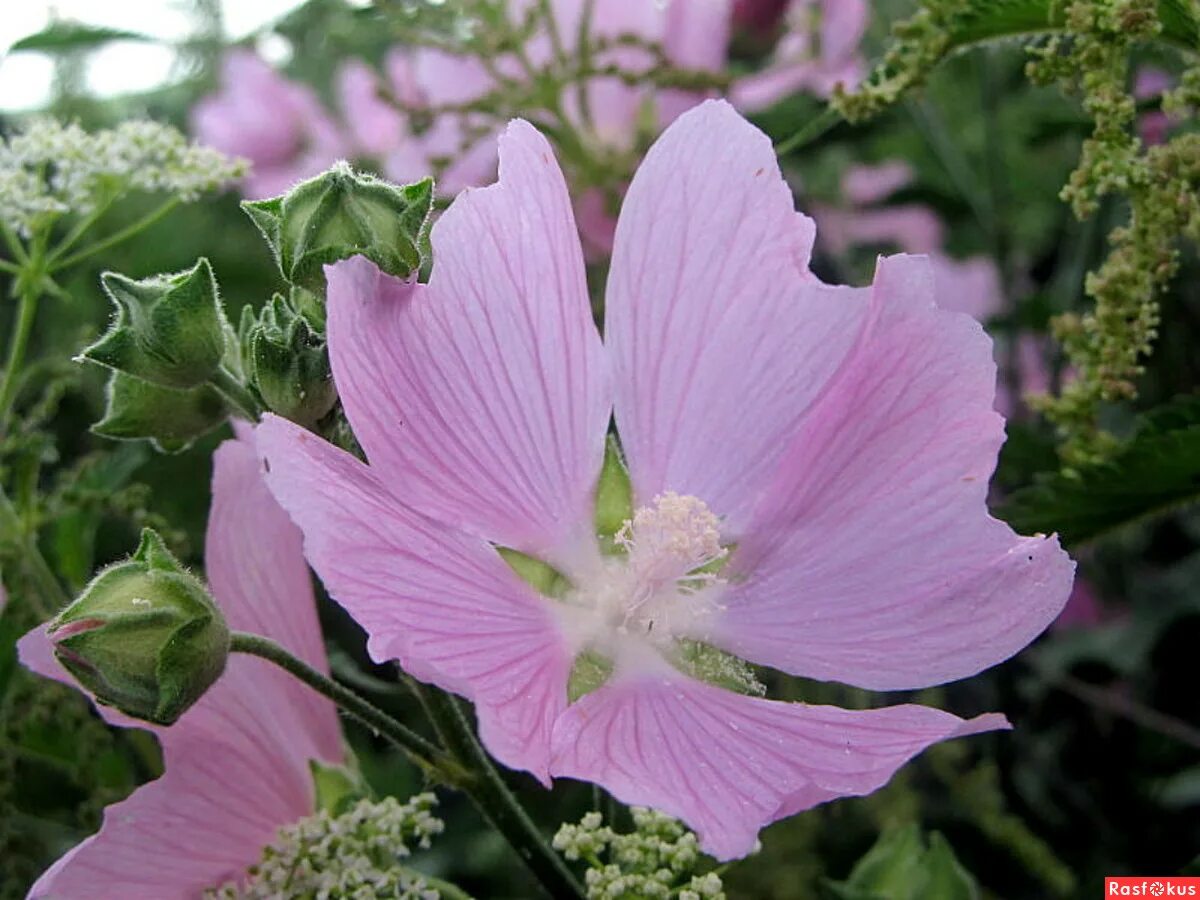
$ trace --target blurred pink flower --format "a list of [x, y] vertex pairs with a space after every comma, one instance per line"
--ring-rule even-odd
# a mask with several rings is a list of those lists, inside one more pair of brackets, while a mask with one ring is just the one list
[[[1136, 100], [1144, 100], [1160, 96], [1173, 87], [1173, 78], [1168, 72], [1152, 66], [1144, 66], [1139, 68], [1135, 76], [1133, 94]], [[1163, 143], [1166, 139], [1171, 125], [1171, 120], [1167, 113], [1160, 109], [1149, 111], [1138, 116], [1137, 127], [1143, 143], [1149, 146]]]
[[755, 33], [769, 35], [781, 24], [789, 5], [789, 0], [734, 0], [733, 9], [733, 22], [735, 26]]
[[[768, 138], [719, 100], [683, 114], [651, 148], [629, 188], [617, 227], [602, 342], [592, 318], [570, 197], [549, 143], [530, 124], [516, 120], [500, 139], [500, 182], [461, 194], [432, 229], [436, 263], [429, 284], [401, 282], [358, 258], [329, 267], [329, 335], [335, 380], [368, 464], [280, 418], [268, 417], [257, 431], [270, 487], [305, 534], [305, 551], [330, 591], [368, 631], [370, 654], [475, 701], [482, 739], [498, 760], [542, 778], [564, 776], [598, 782], [624, 802], [650, 805], [687, 821], [708, 851], [724, 860], [749, 853], [762, 826], [821, 802], [877, 790], [906, 760], [938, 740], [1007, 726], [998, 714], [968, 720], [915, 704], [863, 711], [773, 701], [728, 691], [684, 674], [680, 641], [698, 641], [788, 673], [882, 690], [915, 688], [966, 677], [1017, 652], [1046, 627], [1067, 600], [1074, 565], [1051, 537], [1022, 538], [988, 515], [985, 500], [1004, 425], [991, 406], [995, 369], [983, 330], [970, 318], [936, 309], [928, 262], [904, 255], [882, 259], [872, 288], [825, 286], [807, 270], [814, 224], [796, 211]], [[627, 553], [605, 556], [596, 539], [595, 494], [610, 418], [614, 411], [638, 509], [620, 536]], [[541, 595], [514, 573], [495, 548], [511, 548], [552, 564], [570, 584], [559, 600]], [[566, 685], [578, 654], [589, 649], [611, 660], [614, 669], [604, 685], [569, 704]], [[698, 575], [701, 566], [720, 560], [718, 574]]]
[[775, 49], [773, 58], [764, 69], [740, 79], [731, 92], [732, 101], [743, 110], [754, 111], [768, 107], [795, 91], [807, 91], [823, 97], [830, 95], [839, 83], [850, 89], [857, 86], [866, 73], [866, 65], [859, 48], [870, 18], [870, 8], [866, 0], [792, 0], [786, 13], [787, 29]]
[[[217, 684], [171, 728], [154, 727], [99, 705], [96, 710], [113, 725], [151, 729], [157, 736], [163, 749], [164, 774], [106, 810], [100, 831], [60, 858], [34, 885], [30, 898], [121, 898], [125, 900], [191, 900], [207, 889], [241, 877], [277, 836], [277, 830], [315, 812], [310, 759], [338, 765], [344, 761], [341, 736], [335, 706], [287, 674], [259, 658], [234, 655]], [[215, 454], [214, 497], [206, 541], [207, 573], [213, 593], [232, 627], [270, 636], [316, 667], [327, 670], [308, 569], [302, 555], [300, 534], [271, 496], [263, 482], [251, 438], [225, 442]], [[74, 685], [54, 657], [42, 626], [19, 641], [20, 661], [42, 675]]]
[[247, 159], [253, 166], [243, 185], [243, 194], [253, 200], [283, 193], [296, 182], [320, 173], [348, 151], [337, 127], [310, 89], [286, 79], [253, 52], [233, 49], [223, 60], [220, 91], [199, 101], [191, 112], [192, 128], [198, 140], [223, 152]]
[[1094, 589], [1088, 581], [1082, 578], [1077, 578], [1067, 603], [1062, 612], [1052, 625], [1055, 632], [1076, 629], [1090, 629], [1102, 624], [1105, 619], [1104, 609]]
[[[397, 48], [389, 52], [385, 62], [388, 92], [400, 103], [389, 103], [380, 96], [381, 84], [379, 76], [359, 59], [346, 62], [338, 73], [339, 96], [342, 113], [353, 135], [356, 154], [375, 158], [389, 180], [407, 184], [438, 172], [437, 187], [441, 196], [452, 196], [464, 188], [483, 183], [495, 174], [494, 136], [478, 125], [477, 118], [466, 112], [439, 111], [439, 107], [456, 106], [477, 100], [493, 89], [494, 83], [479, 61], [424, 47], [410, 52]], [[416, 130], [400, 107], [419, 112], [433, 112], [432, 122], [423, 130]]]

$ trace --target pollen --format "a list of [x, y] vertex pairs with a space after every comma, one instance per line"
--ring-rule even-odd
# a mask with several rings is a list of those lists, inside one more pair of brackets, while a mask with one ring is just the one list
[[653, 582], [685, 578], [691, 573], [722, 560], [729, 553], [720, 543], [719, 519], [701, 499], [669, 491], [656, 496], [651, 506], [638, 508], [632, 520], [625, 521], [615, 538], [617, 544], [627, 551], [630, 566], [639, 576]]

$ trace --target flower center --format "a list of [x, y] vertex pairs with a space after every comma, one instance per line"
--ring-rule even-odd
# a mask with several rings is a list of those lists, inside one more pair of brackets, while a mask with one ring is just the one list
[[613, 542], [626, 553], [604, 559], [594, 572], [585, 574], [565, 599], [569, 606], [584, 612], [585, 642], [601, 650], [613, 651], [612, 642], [631, 637], [658, 645], [691, 632], [697, 623], [719, 608], [718, 601], [725, 582], [716, 571], [729, 553], [720, 543], [719, 520], [703, 501], [693, 496], [667, 492], [656, 497], [650, 506], [640, 508], [618, 529]]

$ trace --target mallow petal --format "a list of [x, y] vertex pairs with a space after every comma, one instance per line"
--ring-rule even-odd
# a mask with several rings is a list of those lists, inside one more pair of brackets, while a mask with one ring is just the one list
[[863, 312], [855, 348], [823, 391], [784, 453], [774, 481], [729, 566], [734, 583], [705, 638], [742, 657], [796, 674], [883, 690], [921, 687], [971, 675], [1016, 653], [1045, 628], [1063, 607], [1071, 588], [1074, 565], [1052, 537], [1022, 537], [988, 514], [985, 495], [1003, 437], [1003, 419], [992, 410], [995, 376], [989, 339], [975, 320], [935, 308], [933, 277], [925, 258], [899, 256], [881, 260], [873, 290], [846, 295], [848, 304]]
[[370, 655], [378, 661], [396, 659], [409, 673], [474, 700], [485, 746], [502, 762], [546, 780], [550, 727], [566, 702], [566, 680], [573, 657], [547, 601], [517, 578], [495, 550], [479, 538], [456, 532], [404, 506], [381, 484], [375, 472], [346, 453], [286, 421], [269, 415], [258, 430], [258, 444], [268, 467], [267, 482], [304, 533], [306, 553], [332, 595], [368, 631]]
[[791, 191], [782, 179], [770, 140], [723, 101], [707, 101], [681, 116], [652, 147], [630, 185], [617, 226], [607, 296], [605, 339], [613, 358], [616, 419], [639, 505], [665, 490], [697, 496], [724, 519], [725, 532], [735, 537], [743, 528], [797, 422], [851, 347], [856, 310], [806, 272], [813, 232], [809, 222], [794, 211]]
[[526, 122], [514, 121], [500, 140], [501, 180], [491, 187], [464, 191], [434, 226], [432, 238], [435, 266], [429, 286], [411, 285], [383, 275], [363, 259], [350, 260], [329, 268], [329, 334], [334, 375], [350, 422], [378, 477], [410, 506], [451, 526], [535, 555], [550, 556], [579, 538], [590, 519], [610, 408], [610, 384], [599, 336], [591, 318], [580, 245], [563, 176], [545, 139]]
[[[315, 811], [309, 760], [341, 764], [343, 753], [336, 710], [331, 703], [266, 661], [234, 654], [218, 682], [170, 728], [149, 726], [102, 706], [97, 707], [106, 720], [118, 726], [147, 728], [158, 736], [164, 755], [164, 775], [106, 810], [101, 830], [68, 853], [40, 878], [30, 895], [36, 898], [127, 897], [133, 900], [184, 900], [238, 876], [259, 859], [262, 848], [275, 839], [277, 830]], [[263, 485], [254, 449], [245, 441], [228, 441], [216, 451], [212, 510], [207, 534], [206, 561], [213, 592], [232, 628], [251, 630], [271, 637], [318, 668], [327, 669], [300, 534]], [[74, 684], [53, 655], [43, 626], [24, 636], [18, 647], [22, 664], [48, 677]]]
[[596, 690], [568, 708], [554, 728], [552, 774], [597, 782], [624, 803], [650, 806], [681, 819], [699, 835], [702, 849], [723, 861], [751, 853], [760, 829], [774, 821], [833, 798], [868, 794], [885, 784], [899, 767], [931, 744], [957, 736], [1008, 727], [1002, 716], [989, 715], [966, 721], [936, 709], [911, 704], [864, 711], [774, 701], [740, 695], [667, 672], [624, 679]]

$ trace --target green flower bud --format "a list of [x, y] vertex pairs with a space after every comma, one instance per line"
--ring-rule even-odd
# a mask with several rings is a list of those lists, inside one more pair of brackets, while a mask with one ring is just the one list
[[200, 259], [192, 269], [172, 275], [162, 275], [142, 280], [133, 280], [112, 272], [103, 273], [101, 283], [117, 309], [116, 319], [108, 332], [98, 341], [83, 351], [80, 357], [161, 386], [178, 389], [194, 388], [210, 380], [217, 372], [225, 352], [227, 328], [212, 270], [206, 259]]
[[138, 550], [131, 559], [111, 566], [99, 573], [76, 600], [53, 621], [48, 630], [58, 661], [102, 704], [114, 706], [126, 715], [161, 725], [170, 725], [192, 706], [224, 671], [231, 638], [225, 620], [201, 582], [185, 570], [151, 529], [144, 529]]
[[343, 161], [317, 177], [301, 183], [282, 196], [264, 200], [242, 202], [242, 206], [269, 242], [282, 274], [289, 282], [323, 297], [325, 292], [323, 266], [356, 255], [364, 255], [387, 273], [406, 278], [421, 265], [424, 240], [431, 208], [433, 183], [429, 178], [408, 186], [397, 186], [365, 174], [357, 173]]
[[121, 440], [149, 439], [162, 452], [173, 453], [184, 450], [196, 439], [206, 434], [224, 422], [229, 414], [227, 403], [218, 391], [206, 384], [186, 391], [167, 388], [115, 371], [109, 383], [105, 416], [90, 429], [100, 436]]
[[241, 343], [248, 372], [263, 401], [272, 411], [299, 424], [310, 426], [327, 414], [337, 399], [325, 340], [314, 333], [305, 318], [296, 314], [280, 295], [276, 295], [263, 309], [258, 320], [243, 319]]

